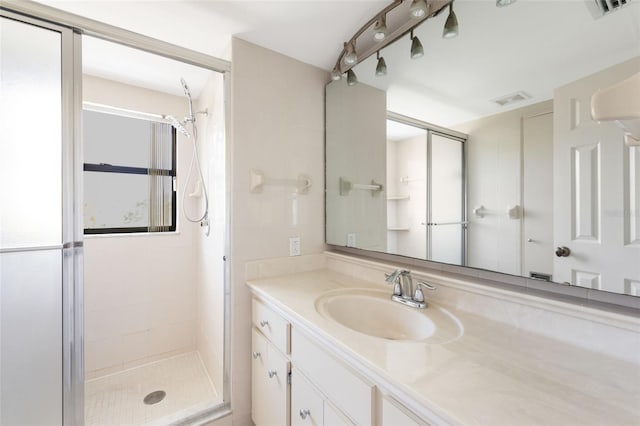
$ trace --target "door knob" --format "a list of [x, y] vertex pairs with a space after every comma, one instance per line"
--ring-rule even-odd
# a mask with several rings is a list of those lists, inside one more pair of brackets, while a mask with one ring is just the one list
[[563, 246], [561, 247], [557, 247], [555, 251], [555, 255], [558, 257], [567, 257], [570, 255], [571, 251], [568, 247]]

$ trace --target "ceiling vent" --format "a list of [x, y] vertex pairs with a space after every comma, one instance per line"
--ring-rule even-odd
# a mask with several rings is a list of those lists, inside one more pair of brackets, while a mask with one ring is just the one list
[[492, 100], [492, 101], [501, 106], [505, 106], [511, 104], [529, 99], [532, 96], [523, 91], [518, 92], [514, 93], [497, 98]]
[[632, 0], [586, 0], [587, 5], [595, 20], [610, 13], [620, 9]]

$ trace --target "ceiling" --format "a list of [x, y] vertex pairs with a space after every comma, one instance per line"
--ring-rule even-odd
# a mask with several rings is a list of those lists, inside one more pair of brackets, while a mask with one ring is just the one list
[[[520, 0], [507, 8], [496, 8], [494, 0], [456, 0], [455, 7], [460, 25], [460, 36], [444, 41], [440, 36], [446, 13], [425, 22], [416, 31], [425, 47], [425, 57], [408, 64], [408, 40], [401, 40], [383, 51], [389, 68], [389, 76], [382, 79], [371, 78], [366, 72], [358, 71], [360, 80], [395, 92], [393, 99], [403, 98], [417, 109], [426, 109], [450, 118], [426, 120], [445, 125], [492, 113], [497, 108], [489, 102], [493, 98], [524, 89], [538, 100], [549, 99], [554, 87], [595, 71], [606, 65], [640, 53], [640, 1], [634, 0], [622, 10], [596, 20], [589, 13], [584, 0]], [[287, 1], [149, 0], [136, 1], [120, 0], [41, 0], [47, 5], [221, 58], [230, 59], [230, 39], [235, 36], [329, 71], [332, 69], [344, 41], [392, 0], [291, 0]], [[83, 52], [85, 72], [176, 94], [182, 94], [178, 76], [184, 76], [196, 95], [204, 84], [206, 73], [171, 61], [109, 43], [86, 38]], [[375, 58], [369, 58], [356, 69], [375, 69]], [[443, 102], [455, 94], [456, 105], [445, 106]], [[533, 78], [531, 85], [523, 86], [523, 74]], [[393, 105], [391, 97], [389, 108], [402, 113], [408, 113]]]

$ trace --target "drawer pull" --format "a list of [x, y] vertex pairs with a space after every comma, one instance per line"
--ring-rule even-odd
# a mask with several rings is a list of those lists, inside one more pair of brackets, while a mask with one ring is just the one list
[[302, 408], [299, 412], [300, 417], [304, 420], [311, 414], [309, 409], [302, 410]]
[[252, 355], [253, 359], [256, 359], [260, 357], [261, 355], [261, 353], [256, 351], [257, 352], [253, 352]]
[[275, 370], [272, 370], [268, 371], [268, 374], [269, 378], [273, 378], [277, 375], [277, 371]]
[[263, 328], [268, 325], [269, 325], [269, 322], [266, 320], [261, 320], [259, 324]]

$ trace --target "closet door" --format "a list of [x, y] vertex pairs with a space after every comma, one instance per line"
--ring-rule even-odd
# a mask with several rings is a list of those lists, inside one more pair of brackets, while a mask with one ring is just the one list
[[68, 323], [68, 313], [63, 308], [69, 292], [63, 283], [74, 284], [73, 259], [74, 244], [65, 238], [65, 221], [73, 224], [73, 214], [70, 221], [65, 204], [71, 204], [75, 193], [62, 190], [69, 182], [64, 176], [71, 174], [74, 166], [65, 159], [70, 141], [63, 119], [64, 106], [72, 101], [63, 99], [69, 84], [67, 57], [72, 35], [70, 30], [42, 24], [2, 10], [0, 18], [0, 140], [0, 425], [62, 425], [63, 419], [64, 380], [63, 367], [69, 348], [63, 344], [63, 326]]

